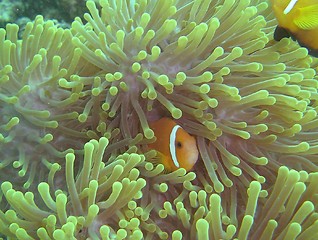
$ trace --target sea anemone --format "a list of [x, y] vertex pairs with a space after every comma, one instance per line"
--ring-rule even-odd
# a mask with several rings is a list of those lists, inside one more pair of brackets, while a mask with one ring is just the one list
[[[112, 225], [118, 222], [117, 218], [112, 215], [116, 214], [119, 215], [119, 211], [125, 208], [134, 198], [139, 199], [142, 195], [140, 191], [146, 183], [144, 179], [139, 178], [138, 170], [134, 167], [139, 163], [145, 160], [145, 156], [134, 153], [125, 153], [116, 157], [110, 164], [105, 164], [103, 160], [105, 149], [108, 144], [108, 140], [103, 137], [98, 141], [92, 140], [84, 145], [84, 158], [76, 159], [74, 153], [68, 153], [65, 158], [65, 175], [61, 181], [67, 183], [67, 192], [63, 192], [61, 188], [57, 190], [51, 189], [49, 183], [43, 182], [38, 185], [38, 194], [41, 200], [40, 205], [35, 197], [33, 192], [29, 192], [23, 193], [12, 188], [12, 184], [8, 182], [4, 182], [1, 187], [5, 197], [12, 208], [5, 213], [1, 212], [0, 223], [0, 231], [8, 237], [24, 239], [28, 238], [51, 239], [65, 239], [77, 237], [77, 239], [88, 235], [92, 237], [96, 236], [95, 229], [98, 233], [100, 227], [104, 226], [101, 231], [106, 231], [105, 228], [110, 229], [106, 224]], [[83, 166], [79, 172], [75, 172], [74, 164], [81, 159], [83, 159]]]
[[[70, 29], [64, 30], [38, 16], [34, 22], [27, 25], [21, 40], [17, 38], [18, 26], [11, 24], [0, 30], [0, 150], [2, 154], [0, 166], [1, 191], [0, 232], [11, 238], [65, 239], [70, 238], [128, 238], [217, 239], [275, 238], [304, 239], [314, 235], [317, 224], [317, 167], [317, 81], [314, 66], [315, 62], [304, 49], [288, 38], [275, 43], [272, 36], [276, 23], [267, 1], [230, 0], [214, 1], [209, 0], [185, 1], [160, 0], [118, 1], [100, 0], [98, 7], [93, 1], [86, 1], [89, 12], [84, 15], [85, 23], [77, 16]], [[149, 126], [149, 122], [163, 117], [172, 118], [196, 138], [200, 157], [192, 172], [187, 172], [182, 168], [170, 173], [165, 173], [164, 166], [151, 161], [157, 153], [146, 146], [154, 140], [154, 132]]]
[[[149, 127], [147, 118], [168, 116], [177, 120], [190, 133], [197, 137], [199, 149], [204, 166], [198, 164], [197, 169], [206, 168], [203, 172], [208, 178], [208, 182], [215, 191], [220, 193], [227, 187], [232, 187], [234, 179], [240, 181], [247, 187], [252, 180], [263, 182], [271, 175], [266, 175], [267, 170], [277, 172], [280, 165], [311, 171], [318, 170], [313, 156], [317, 154], [316, 141], [317, 132], [315, 122], [317, 114], [312, 104], [317, 98], [317, 83], [314, 69], [309, 68], [312, 61], [305, 48], [300, 48], [290, 40], [285, 39], [276, 45], [272, 39], [272, 34], [275, 22], [266, 2], [252, 2], [243, 0], [238, 2], [232, 1], [216, 2], [208, 1], [139, 1], [134, 4], [100, 1], [101, 9], [100, 14], [94, 2], [86, 2], [90, 13], [83, 16], [88, 23], [84, 25], [79, 17], [72, 23], [72, 29], [76, 32], [73, 43], [82, 50], [82, 58], [100, 69], [97, 80], [92, 77], [90, 82], [87, 78], [77, 81], [88, 87], [94, 86], [91, 92], [91, 99], [97, 96], [104, 99], [100, 110], [119, 125], [123, 137], [132, 137], [138, 133], [140, 127], [146, 138], [151, 139], [154, 133]], [[85, 109], [89, 109], [92, 104], [87, 104]]]
[[[5, 30], [0, 28], [0, 46], [1, 56], [0, 63], [1, 69], [0, 73], [1, 117], [1, 142], [0, 146], [1, 152], [1, 180], [8, 179], [8, 175], [18, 185], [28, 189], [35, 179], [42, 179], [47, 175], [47, 171], [55, 172], [59, 169], [57, 158], [63, 158], [67, 152], [72, 152], [67, 148], [81, 145], [70, 139], [66, 139], [62, 136], [57, 136], [54, 132], [59, 125], [58, 120], [74, 119], [74, 112], [68, 111], [56, 111], [66, 105], [68, 101], [76, 99], [59, 87], [57, 81], [63, 77], [72, 74], [77, 63], [78, 59], [70, 42], [71, 35], [70, 31], [56, 28], [52, 21], [44, 22], [42, 17], [38, 17], [34, 23], [27, 24], [22, 39], [18, 41], [18, 25], [8, 24]], [[53, 162], [47, 160], [56, 157]], [[52, 101], [52, 96], [56, 97]]]
[[[105, 163], [104, 154], [109, 141], [103, 137], [98, 141], [92, 140], [84, 145], [83, 168], [75, 175], [74, 166], [77, 160], [74, 154], [70, 153], [66, 155], [65, 176], [63, 180], [67, 185], [67, 193], [59, 189], [53, 192], [48, 183], [43, 182], [38, 185], [38, 198], [31, 192], [24, 193], [14, 190], [11, 183], [7, 182], [2, 183], [1, 188], [11, 208], [5, 212], [0, 211], [0, 231], [9, 238], [28, 239], [84, 239], [88, 237], [96, 239], [124, 239], [128, 238], [139, 239], [147, 238], [176, 239], [231, 239], [235, 236], [241, 239], [246, 239], [249, 234], [253, 240], [261, 235], [261, 239], [281, 238], [296, 239], [316, 239], [317, 235], [318, 213], [315, 209], [316, 197], [318, 189], [315, 183], [318, 179], [318, 173], [309, 174], [304, 171], [299, 172], [283, 167], [279, 169], [276, 183], [265, 190], [261, 190], [262, 186], [258, 181], [251, 182], [244, 201], [236, 199], [236, 194], [232, 195], [229, 205], [225, 196], [215, 193], [209, 194], [201, 188], [191, 183], [195, 176], [193, 172], [185, 175], [185, 171], [181, 169], [166, 175], [153, 174], [151, 168], [145, 162], [145, 156], [134, 153], [133, 149], [113, 159], [111, 163]], [[143, 171], [148, 177], [147, 181], [139, 175]]]

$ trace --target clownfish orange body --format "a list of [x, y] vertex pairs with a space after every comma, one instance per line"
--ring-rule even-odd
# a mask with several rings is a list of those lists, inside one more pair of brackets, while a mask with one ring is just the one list
[[198, 158], [198, 151], [195, 138], [187, 133], [181, 126], [175, 123], [172, 119], [166, 118], [161, 118], [161, 119], [150, 124], [150, 126], [154, 132], [156, 138], [155, 142], [148, 145], [149, 148], [157, 151], [157, 159], [158, 163], [162, 163], [164, 166], [166, 171], [170, 172], [178, 169], [183, 168], [188, 171], [192, 169]]
[[278, 25], [275, 31], [274, 35], [274, 39], [278, 41], [285, 37], [291, 37], [297, 40], [300, 45], [307, 48], [310, 54], [314, 56], [318, 56], [318, 0], [271, 0], [274, 13], [278, 22]]

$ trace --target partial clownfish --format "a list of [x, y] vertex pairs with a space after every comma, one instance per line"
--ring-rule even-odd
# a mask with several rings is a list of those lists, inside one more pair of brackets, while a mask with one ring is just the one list
[[168, 118], [161, 118], [161, 119], [150, 124], [151, 129], [153, 130], [156, 138], [155, 142], [148, 145], [149, 148], [157, 151], [157, 157], [156, 161], [164, 165], [166, 171], [169, 172], [176, 170], [179, 168], [183, 168], [188, 171], [192, 169], [198, 158], [198, 151], [195, 138], [187, 133], [181, 126], [177, 124], [172, 120]]
[[285, 37], [291, 37], [295, 40], [296, 39], [301, 46], [306, 47], [311, 55], [318, 57], [318, 0], [271, 0], [274, 13], [278, 21], [278, 25], [274, 33], [274, 39], [278, 41]]

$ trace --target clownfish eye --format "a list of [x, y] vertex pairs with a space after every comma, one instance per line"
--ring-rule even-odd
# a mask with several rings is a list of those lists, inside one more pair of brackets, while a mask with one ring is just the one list
[[182, 143], [179, 141], [176, 142], [176, 147], [178, 148], [182, 148]]

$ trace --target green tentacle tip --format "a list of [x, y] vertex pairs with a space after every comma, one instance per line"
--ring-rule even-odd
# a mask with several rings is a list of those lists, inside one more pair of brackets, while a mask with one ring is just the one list
[[143, 239], [144, 236], [143, 235], [142, 231], [138, 229], [137, 229], [135, 230], [134, 230], [131, 236], [131, 240], [132, 239], [140, 240]]
[[116, 115], [116, 112], [114, 111], [110, 111], [108, 114], [109, 117], [112, 118]]
[[106, 137], [101, 137], [99, 140], [100, 146], [105, 147], [108, 145], [109, 141]]
[[145, 138], [150, 139], [152, 139], [154, 136], [154, 131], [152, 129], [148, 128], [144, 130], [144, 132]]
[[104, 111], [108, 111], [110, 108], [110, 104], [108, 103], [104, 103], [102, 104], [102, 108]]
[[266, 178], [263, 176], [259, 176], [255, 179], [260, 183], [265, 183], [266, 182]]
[[205, 94], [209, 93], [210, 89], [210, 86], [207, 84], [202, 84], [200, 87], [200, 92], [204, 94]]
[[177, 85], [182, 85], [185, 80], [186, 80], [187, 76], [184, 72], [178, 72], [176, 76], [176, 78], [174, 84]]
[[154, 166], [151, 162], [146, 162], [145, 166], [144, 166], [147, 171], [149, 171], [153, 170]]
[[165, 183], [161, 183], [159, 186], [160, 191], [163, 192], [167, 192], [168, 190], [168, 185]]
[[173, 108], [175, 109], [172, 109], [171, 113], [173, 118], [176, 119], [180, 119], [182, 116], [182, 110], [178, 108]]
[[155, 100], [157, 97], [157, 92], [155, 90], [151, 89], [149, 89], [148, 95], [147, 95], [150, 100]]
[[100, 49], [96, 49], [94, 52], [96, 56], [103, 58], [105, 56], [103, 51]]
[[308, 151], [310, 148], [310, 147], [309, 143], [305, 142], [302, 142], [300, 143], [294, 147], [297, 148], [299, 151], [304, 152]]
[[114, 80], [114, 75], [110, 73], [107, 73], [105, 76], [106, 81], [111, 82], [115, 81]]
[[93, 191], [97, 190], [98, 186], [98, 181], [96, 180], [91, 180], [89, 183], [89, 189]]
[[209, 82], [213, 79], [213, 75], [212, 72], [208, 71], [204, 72], [201, 76], [202, 80], [205, 82]]
[[127, 92], [129, 90], [129, 86], [124, 82], [120, 82], [119, 85], [119, 86], [123, 91]]
[[294, 222], [290, 224], [288, 228], [287, 232], [284, 239], [297, 239], [297, 236], [301, 233], [302, 229], [301, 225], [298, 223]]
[[38, 191], [42, 193], [46, 193], [49, 192], [49, 186], [46, 182], [42, 182], [40, 183], [39, 183], [38, 187]]
[[15, 233], [18, 239], [31, 239], [29, 240], [33, 239], [27, 232], [26, 230], [22, 228], [18, 228]]
[[60, 78], [62, 79], [59, 79], [58, 83], [60, 87], [64, 88], [68, 88], [72, 86], [71, 85], [65, 78]]
[[87, 121], [88, 115], [84, 113], [83, 113], [79, 115], [78, 118], [79, 122], [83, 123]]
[[238, 238], [241, 239], [247, 239], [253, 223], [254, 221], [253, 217], [249, 215], [245, 215], [242, 221], [241, 227], [240, 229]]
[[20, 121], [18, 117], [12, 117], [10, 120], [4, 127], [5, 130], [8, 131], [18, 124], [19, 124], [19, 120]]
[[5, 97], [4, 101], [9, 104], [16, 104], [19, 100], [19, 98], [14, 96], [12, 97]]
[[128, 224], [128, 221], [125, 219], [121, 219], [118, 224], [120, 228], [126, 228]]
[[8, 191], [12, 189], [12, 184], [9, 182], [3, 182], [1, 185], [1, 189], [4, 194]]
[[87, 1], [86, 4], [87, 7], [90, 11], [95, 12], [95, 10], [97, 10], [96, 6], [94, 1]]
[[[4, 136], [0, 133], [0, 142], [6, 142], [6, 140]], [[0, 166], [3, 166], [3, 163], [0, 163]]]
[[16, 233], [17, 229], [19, 229], [19, 225], [16, 223], [11, 223], [9, 227], [10, 232], [15, 233]]
[[56, 121], [50, 121], [47, 123], [47, 127], [49, 128], [53, 128], [54, 129], [58, 127], [59, 125], [60, 124]]
[[53, 135], [51, 134], [47, 134], [40, 140], [40, 144], [45, 144], [52, 141], [53, 139]]
[[158, 83], [161, 85], [166, 85], [169, 81], [169, 79], [167, 75], [160, 75], [158, 78]]
[[12, 165], [14, 168], [18, 168], [22, 166], [23, 165], [21, 161], [14, 161]]
[[[32, 183], [30, 179], [28, 181], [23, 184], [23, 188], [25, 189], [29, 189], [31, 185], [31, 183]], [[26, 172], [24, 172], [23, 175], [24, 176]], [[19, 173], [20, 175], [20, 172]]]
[[118, 94], [118, 88], [115, 86], [111, 86], [109, 89], [109, 91], [110, 95], [115, 96]]
[[178, 230], [174, 230], [172, 234], [172, 240], [182, 240], [183, 234], [182, 236], [182, 232]]
[[145, 59], [146, 59], [147, 55], [147, 52], [143, 50], [141, 51], [137, 54], [137, 58], [136, 59], [137, 61], [141, 61]]
[[109, 239], [110, 231], [110, 230], [109, 226], [104, 225], [102, 226], [101, 226], [99, 231], [101, 235], [102, 237], [103, 235], [103, 239]]
[[278, 176], [286, 176], [287, 177], [289, 173], [289, 171], [288, 167], [284, 166], [281, 166], [278, 170]]
[[196, 223], [196, 227], [198, 240], [205, 240], [209, 239], [209, 223], [204, 219], [199, 219]]
[[137, 218], [132, 218], [129, 223], [130, 227], [134, 229], [139, 227], [140, 225], [140, 220]]
[[[145, 179], [141, 178], [140, 177], [137, 181], [137, 183], [140, 189], [144, 188], [145, 187], [147, 183]], [[139, 195], [138, 192], [137, 195]], [[138, 198], [139, 197], [135, 198], [138, 199]]]
[[233, 237], [235, 234], [237, 230], [235, 226], [231, 224], [229, 225], [228, 226], [226, 230], [226, 235], [225, 239], [233, 239]]
[[64, 231], [60, 229], [58, 229], [53, 232], [53, 237], [55, 240], [66, 239], [67, 239], [67, 237]]
[[95, 204], [94, 204], [90, 206], [88, 210], [88, 212], [85, 223], [85, 226], [90, 226], [88, 225], [92, 224], [93, 221], [98, 214], [99, 212], [99, 207]]
[[115, 80], [119, 80], [123, 78], [123, 74], [120, 72], [115, 72], [114, 75], [113, 74]]
[[49, 235], [46, 229], [42, 227], [38, 229], [37, 232], [37, 236], [41, 239], [50, 239]]
[[136, 27], [134, 32], [135, 34], [135, 39], [140, 39], [140, 38], [144, 32], [144, 29], [141, 27]]
[[134, 62], [136, 63], [133, 63], [131, 68], [134, 73], [138, 72], [141, 68], [141, 67], [140, 63]]
[[158, 234], [160, 239], [168, 239], [169, 236], [167, 232], [161, 232]]
[[1, 71], [3, 71], [3, 73], [7, 74], [11, 72], [12, 72], [13, 69], [11, 65], [5, 65]]
[[97, 96], [103, 91], [98, 87], [94, 88], [92, 90], [92, 95], [95, 96]]
[[72, 153], [67, 153], [65, 157], [66, 161], [71, 163], [72, 165], [75, 159], [75, 155]]
[[128, 207], [131, 211], [132, 210], [136, 209], [137, 205], [138, 204], [134, 201], [132, 200], [128, 203]]
[[117, 232], [116, 239], [120, 239], [121, 240], [126, 238], [127, 236], [127, 231], [124, 229], [119, 229]]
[[149, 79], [151, 75], [149, 71], [145, 70], [143, 70], [141, 74], [141, 77], [146, 80], [148, 80]]
[[233, 183], [230, 179], [226, 178], [223, 182], [226, 187], [232, 187], [233, 185]]
[[162, 183], [160, 184], [154, 184], [153, 187], [156, 191], [161, 192], [163, 193], [168, 191], [168, 185], [166, 183]]
[[216, 192], [219, 193], [223, 192], [224, 190], [224, 186], [220, 181], [216, 181], [218, 182], [215, 182], [213, 186]]

